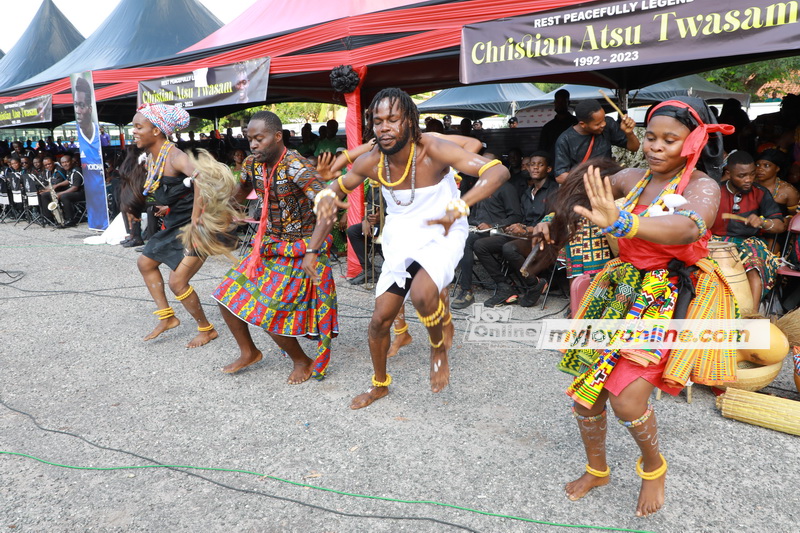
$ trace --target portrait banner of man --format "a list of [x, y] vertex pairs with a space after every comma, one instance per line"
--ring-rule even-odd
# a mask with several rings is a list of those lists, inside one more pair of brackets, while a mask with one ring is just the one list
[[92, 72], [87, 72], [72, 74], [70, 78], [74, 103], [81, 167], [85, 192], [89, 229], [105, 230], [109, 223], [108, 205], [98, 119], [97, 115]]
[[187, 108], [199, 108], [252, 103], [256, 105], [266, 99], [270, 64], [270, 57], [264, 57], [213, 67], [197, 69], [193, 71], [162, 78], [140, 81], [138, 87], [138, 104], [151, 103], [161, 103]]

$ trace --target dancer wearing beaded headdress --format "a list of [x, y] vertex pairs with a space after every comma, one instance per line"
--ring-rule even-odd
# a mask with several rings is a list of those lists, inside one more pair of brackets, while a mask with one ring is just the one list
[[155, 313], [159, 320], [158, 326], [143, 340], [154, 339], [167, 330], [177, 327], [181, 323], [167, 300], [163, 279], [159, 267], [163, 263], [170, 267], [169, 288], [197, 323], [198, 334], [187, 344], [188, 348], [199, 347], [218, 337], [217, 332], [207, 318], [202, 308], [199, 297], [190, 284], [190, 280], [203, 264], [204, 258], [189, 250], [185, 249], [179, 238], [180, 229], [199, 215], [199, 209], [195, 210], [195, 198], [192, 181], [184, 182], [195, 170], [188, 156], [174, 145], [168, 138], [174, 131], [188, 125], [189, 117], [185, 110], [174, 106], [161, 104], [145, 104], [139, 108], [133, 119], [133, 130], [134, 142], [148, 154], [148, 171], [143, 194], [154, 198], [163, 219], [164, 228], [149, 239], [137, 263], [149, 291], [157, 306]]
[[[374, 373], [370, 389], [352, 400], [351, 409], [361, 408], [388, 394], [391, 378], [385, 369], [392, 323], [407, 297], [411, 299], [423, 324], [427, 328], [431, 345], [430, 374], [431, 390], [438, 393], [449, 384], [448, 348], [452, 340], [453, 326], [445, 295], [463, 251], [467, 232], [466, 216], [471, 205], [491, 195], [509, 176], [508, 170], [496, 161], [489, 161], [442, 137], [420, 133], [418, 109], [406, 93], [398, 89], [384, 89], [375, 96], [367, 112], [367, 119], [377, 140], [377, 146], [356, 159], [350, 171], [316, 196], [318, 219], [311, 241], [312, 248], [316, 248], [329, 233], [337, 207], [347, 206], [340, 199], [357, 187], [368, 177], [380, 182], [387, 207], [382, 240], [384, 261], [376, 289], [376, 301], [368, 335]], [[478, 183], [462, 199], [449, 172], [450, 167], [466, 174], [480, 176]], [[302, 266], [313, 279], [317, 266], [317, 257], [307, 252]]]
[[[720, 194], [717, 182], [695, 166], [699, 164], [709, 173], [717, 170], [715, 158], [722, 152], [719, 132], [730, 133], [733, 127], [717, 124], [703, 101], [696, 98], [678, 98], [656, 105], [649, 113], [643, 149], [649, 169], [628, 169], [602, 179], [598, 170], [591, 167], [584, 178], [591, 209], [576, 205], [575, 212], [619, 239], [619, 258], [610, 261], [594, 279], [583, 298], [575, 319], [689, 319], [736, 318], [738, 314], [733, 294], [715, 263], [707, 258], [708, 226], [714, 223]], [[677, 348], [670, 350], [568, 350], [558, 367], [576, 377], [567, 392], [574, 402], [573, 407], [588, 460], [583, 475], [565, 487], [567, 497], [574, 501], [585, 496], [590, 489], [609, 483], [610, 470], [606, 460], [606, 404], [609, 400], [620, 423], [628, 429], [642, 453], [635, 468], [642, 481], [635, 514], [642, 517], [656, 512], [664, 504], [667, 463], [660, 451], [656, 419], [649, 398], [655, 386], [674, 395], [690, 380], [711, 385], [736, 380], [736, 349], [703, 349]], [[687, 202], [676, 211], [667, 213], [663, 198], [668, 194], [680, 194]], [[621, 209], [615, 203], [615, 198], [625, 198]]]

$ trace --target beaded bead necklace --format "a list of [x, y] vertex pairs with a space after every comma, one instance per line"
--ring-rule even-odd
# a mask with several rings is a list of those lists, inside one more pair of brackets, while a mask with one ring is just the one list
[[[381, 183], [389, 189], [390, 195], [395, 203], [399, 206], [408, 206], [412, 204], [415, 198], [415, 185], [416, 163], [416, 154], [414, 142], [412, 143], [411, 156], [407, 165], [406, 172], [402, 178], [393, 184], [389, 185], [383, 179], [380, 172], [381, 165], [379, 163], [378, 173]], [[409, 170], [410, 166], [411, 180], [411, 193], [410, 200], [406, 203], [404, 203], [396, 197], [393, 187], [398, 184], [404, 181]], [[384, 157], [384, 154], [381, 154], [381, 159], [384, 164], [386, 173], [386, 177], [389, 183], [391, 183], [390, 170], [390, 165], [388, 159]]]
[[156, 191], [160, 185], [166, 165], [168, 153], [174, 144], [170, 141], [166, 140], [159, 151], [157, 158], [153, 161], [152, 156], [148, 157], [148, 169], [146, 181], [144, 186], [143, 195], [147, 196], [147, 195]]

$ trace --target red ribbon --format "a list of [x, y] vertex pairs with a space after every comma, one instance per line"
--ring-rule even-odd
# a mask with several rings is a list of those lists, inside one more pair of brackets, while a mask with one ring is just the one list
[[261, 249], [266, 228], [266, 221], [269, 214], [269, 195], [271, 187], [271, 183], [279, 165], [283, 160], [287, 152], [287, 148], [285, 146], [280, 157], [274, 165], [268, 177], [265, 175], [266, 165], [262, 166], [262, 176], [264, 183], [264, 191], [261, 216], [259, 222], [259, 228], [254, 240], [252, 248], [245, 271], [245, 276], [249, 279], [254, 279], [257, 268], [262, 265], [261, 254]]
[[654, 111], [662, 107], [669, 106], [687, 109], [697, 122], [698, 126], [690, 133], [684, 141], [681, 156], [688, 158], [683, 176], [677, 188], [676, 193], [681, 195], [685, 188], [709, 138], [709, 133], [719, 132], [726, 136], [735, 133], [735, 127], [728, 124], [705, 124], [695, 109], [690, 105], [684, 102], [676, 100], [667, 100], [653, 107], [648, 116], [648, 122]]

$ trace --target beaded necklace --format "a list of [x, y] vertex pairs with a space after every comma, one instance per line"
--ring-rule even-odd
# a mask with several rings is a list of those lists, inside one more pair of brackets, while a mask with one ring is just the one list
[[152, 156], [148, 157], [148, 169], [146, 181], [144, 186], [143, 195], [147, 196], [147, 195], [156, 191], [160, 185], [166, 165], [168, 154], [174, 144], [170, 141], [165, 141], [160, 150], [154, 162]]
[[[625, 198], [621, 210], [632, 211], [636, 202], [641, 195], [643, 191], [652, 179], [652, 172], [649, 168], [644, 176], [628, 194]], [[664, 206], [663, 196], [675, 193], [685, 170], [685, 166], [677, 175], [670, 180], [650, 205]], [[644, 212], [642, 216], [648, 216]]]
[[[381, 184], [388, 188], [394, 187], [404, 182], [415, 159], [416, 155], [415, 144], [416, 143], [412, 142], [409, 158], [403, 176], [396, 182], [392, 183], [389, 171], [389, 164], [385, 154], [381, 151], [378, 169], [378, 177]], [[384, 180], [381, 171], [385, 164], [386, 170], [386, 180]]]
[[[380, 181], [389, 189], [390, 195], [395, 203], [399, 206], [408, 206], [412, 204], [415, 198], [415, 185], [416, 163], [416, 153], [414, 143], [412, 143], [411, 156], [406, 168], [406, 172], [403, 177], [391, 186], [387, 185], [385, 181], [383, 181], [380, 171], [380, 164], [378, 173]], [[409, 170], [410, 165], [411, 177], [411, 193], [409, 203], [404, 203], [397, 198], [394, 191], [393, 186], [403, 182], [404, 181]], [[387, 180], [391, 182], [390, 171], [390, 165], [388, 159], [381, 154], [385, 167]]]

